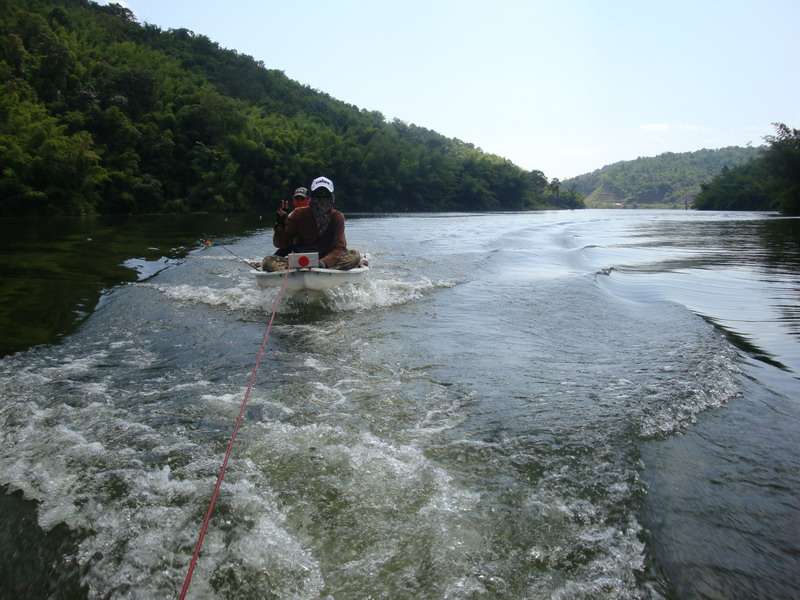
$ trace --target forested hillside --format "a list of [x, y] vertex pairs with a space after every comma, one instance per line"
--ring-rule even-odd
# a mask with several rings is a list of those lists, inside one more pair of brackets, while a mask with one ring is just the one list
[[765, 147], [729, 147], [716, 150], [704, 150], [682, 153], [665, 153], [658, 156], [614, 163], [603, 168], [562, 182], [561, 188], [574, 191], [586, 196], [585, 205], [591, 208], [685, 208], [691, 205], [694, 199], [700, 192], [701, 184], [708, 182], [725, 168], [746, 163], [761, 155]]
[[399, 121], [387, 123], [382, 114], [346, 104], [292, 80], [248, 56], [220, 47], [206, 36], [183, 29], [163, 31], [155, 26], [139, 23], [133, 13], [119, 5], [100, 6], [87, 0], [3, 0], [0, 30], [0, 216], [187, 211], [268, 211], [296, 187], [323, 173], [337, 183], [337, 204], [346, 211], [520, 210], [558, 205], [580, 206], [579, 196], [559, 192], [540, 171], [526, 172], [505, 159], [484, 153], [468, 143]]
[[753, 161], [730, 168], [724, 168], [722, 172], [711, 181], [702, 185], [700, 193], [695, 200], [694, 207], [703, 210], [778, 210], [787, 215], [800, 215], [800, 130], [791, 128], [781, 123], [775, 123], [776, 135], [765, 138], [769, 146], [763, 154]]

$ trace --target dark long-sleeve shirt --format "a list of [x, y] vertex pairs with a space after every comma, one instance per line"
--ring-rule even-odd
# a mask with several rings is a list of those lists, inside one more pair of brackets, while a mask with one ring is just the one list
[[284, 225], [276, 225], [272, 243], [278, 248], [291, 248], [296, 251], [302, 250], [319, 252], [320, 258], [331, 269], [347, 250], [347, 244], [345, 236], [345, 221], [344, 216], [339, 210], [332, 210], [329, 226], [321, 235], [318, 231], [313, 213], [309, 207], [296, 208], [288, 217]]

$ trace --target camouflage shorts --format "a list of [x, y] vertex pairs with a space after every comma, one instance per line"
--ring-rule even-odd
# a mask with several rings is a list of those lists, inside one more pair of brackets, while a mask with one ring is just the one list
[[285, 257], [281, 257], [273, 255], [265, 256], [262, 262], [262, 270], [266, 272], [270, 272], [286, 270], [288, 267], [288, 259]]

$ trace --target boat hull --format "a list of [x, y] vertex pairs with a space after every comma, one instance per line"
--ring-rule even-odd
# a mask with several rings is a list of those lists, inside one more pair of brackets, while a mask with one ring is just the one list
[[[320, 268], [290, 270], [286, 279], [285, 289], [290, 291], [303, 290], [326, 290], [347, 283], [355, 283], [361, 281], [369, 270], [368, 266], [363, 266], [346, 271]], [[282, 285], [286, 271], [265, 272], [254, 270], [250, 272], [255, 276], [258, 287], [262, 289], [274, 288]]]

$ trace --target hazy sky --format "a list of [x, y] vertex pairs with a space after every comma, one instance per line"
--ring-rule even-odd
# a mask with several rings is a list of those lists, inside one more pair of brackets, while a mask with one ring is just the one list
[[614, 162], [663, 153], [763, 143], [763, 136], [774, 133], [772, 121], [800, 129], [800, 34], [800, 0], [147, 0], [124, 0], [140, 21], [164, 28], [186, 28], [283, 71], [290, 78], [353, 105], [473, 143], [484, 151], [503, 156], [523, 168], [562, 179], [588, 172]]

